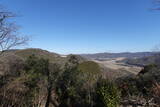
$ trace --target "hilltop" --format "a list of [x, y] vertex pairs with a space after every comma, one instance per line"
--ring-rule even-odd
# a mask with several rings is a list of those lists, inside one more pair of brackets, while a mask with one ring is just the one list
[[[39, 58], [41, 58], [48, 59], [50, 63], [56, 63], [62, 66], [63, 67], [64, 65], [72, 55], [69, 55], [65, 57], [61, 57], [61, 55], [56, 53], [51, 52], [44, 50], [36, 48], [30, 48], [26, 49], [22, 49], [14, 50], [9, 50], [3, 53], [0, 57], [0, 75], [5, 73], [13, 71], [12, 72], [16, 71], [15, 72], [20, 69], [23, 68], [24, 63], [25, 61], [28, 57], [33, 55]], [[75, 55], [79, 62], [82, 62], [86, 60], [80, 56], [76, 55]]]

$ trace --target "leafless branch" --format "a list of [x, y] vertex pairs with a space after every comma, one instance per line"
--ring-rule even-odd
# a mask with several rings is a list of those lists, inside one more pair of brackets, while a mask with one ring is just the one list
[[14, 14], [10, 12], [6, 12], [2, 10], [0, 10], [0, 53], [4, 53], [3, 52], [12, 48], [16, 48], [14, 47], [26, 44], [28, 40], [29, 40], [27, 36], [20, 36], [18, 32], [18, 27], [14, 24], [9, 22], [8, 20], [13, 17], [15, 17], [15, 15]]

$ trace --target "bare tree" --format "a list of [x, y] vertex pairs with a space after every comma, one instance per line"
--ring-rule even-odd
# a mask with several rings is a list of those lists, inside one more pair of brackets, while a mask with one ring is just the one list
[[26, 44], [28, 40], [27, 36], [20, 36], [18, 32], [18, 28], [15, 24], [10, 22], [10, 18], [12, 18], [16, 16], [12, 13], [10, 12], [6, 12], [2, 10], [4, 9], [0, 9], [0, 54], [1, 54], [5, 51], [13, 48], [20, 45]]

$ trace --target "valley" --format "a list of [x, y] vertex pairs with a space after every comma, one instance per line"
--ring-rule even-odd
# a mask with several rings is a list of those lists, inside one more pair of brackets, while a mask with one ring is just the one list
[[119, 70], [124, 70], [129, 72], [130, 73], [137, 75], [142, 69], [142, 67], [140, 67], [132, 65], [125, 64], [124, 62], [119, 62], [125, 59], [127, 58], [121, 57], [117, 58], [111, 58], [104, 60], [96, 60], [94, 59], [93, 61], [99, 64], [100, 64], [100, 66], [111, 69], [116, 71]]

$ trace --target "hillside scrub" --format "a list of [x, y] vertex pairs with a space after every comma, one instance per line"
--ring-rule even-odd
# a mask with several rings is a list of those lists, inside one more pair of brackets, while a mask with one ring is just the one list
[[10, 106], [23, 107], [27, 106], [25, 107], [31, 106], [29, 107], [37, 106], [35, 107], [43, 106], [47, 107], [51, 106], [60, 107], [70, 107], [74, 106], [79, 107], [92, 107], [96, 106], [97, 103], [95, 99], [96, 99], [96, 86], [98, 79], [101, 75], [100, 69], [98, 65], [98, 64], [95, 63], [90, 61], [86, 62], [79, 62], [79, 61], [76, 56], [73, 55], [69, 57], [69, 58], [63, 69], [59, 65], [54, 63], [50, 63], [48, 59], [41, 58], [34, 55], [30, 55], [24, 62], [24, 65], [22, 69], [18, 69], [20, 70], [18, 75], [9, 74], [1, 76], [1, 78], [0, 85], [1, 83], [0, 92], [0, 105], [3, 107]]
[[[159, 101], [159, 89], [160, 77], [159, 79], [160, 74], [160, 70], [158, 65], [154, 64], [150, 65], [148, 65], [143, 68], [142, 70], [137, 76], [133, 77], [125, 77], [117, 79], [116, 82], [118, 86], [121, 91], [122, 95], [121, 98], [123, 99], [122, 102], [127, 99], [129, 103], [130, 102], [131, 102], [134, 104], [136, 103], [137, 105], [139, 104], [151, 106], [152, 104], [157, 105], [159, 105], [160, 104], [156, 101]], [[133, 102], [131, 101], [135, 101]]]
[[[26, 55], [25, 59], [20, 59], [21, 63], [16, 63], [22, 65], [22, 66], [15, 69], [14, 70], [14, 66], [10, 66], [11, 68], [9, 72], [8, 71], [0, 76], [0, 106], [3, 107], [11, 106], [22, 107], [54, 107], [118, 107], [119, 105], [123, 105], [128, 102], [136, 101], [136, 105], [140, 103], [149, 105], [149, 101], [155, 104], [159, 104], [159, 90], [160, 78], [159, 80], [160, 73], [159, 66], [155, 64], [145, 66], [143, 70], [139, 74], [135, 76], [128, 76], [119, 78], [116, 80], [108, 80], [108, 78], [104, 76], [98, 64], [94, 62], [82, 60], [78, 57], [74, 55], [71, 55], [64, 60], [66, 64], [60, 65], [59, 63], [53, 62], [46, 58], [37, 56], [33, 54], [33, 55], [27, 57]], [[14, 72], [11, 72], [13, 68]], [[19, 58], [18, 56], [14, 58]]]
[[[34, 55], [30, 55], [25, 61], [24, 68], [21, 70], [19, 75], [13, 77], [12, 75], [8, 76], [3, 76], [3, 81], [1, 81], [2, 86], [1, 87], [0, 91], [1, 99], [0, 103], [2, 107], [9, 106], [14, 106], [18, 107], [25, 106], [23, 107], [31, 106], [29, 107], [37, 106], [35, 107], [43, 106], [47, 107], [51, 106], [60, 107], [73, 107], [71, 106], [80, 107], [96, 107], [98, 103], [96, 99], [99, 97], [97, 93], [97, 88], [98, 90], [97, 84], [101, 84], [100, 83], [99, 79], [101, 75], [100, 67], [96, 63], [89, 61], [80, 63], [79, 61], [74, 55], [69, 57], [68, 61], [63, 69], [59, 69], [61, 68], [59, 65], [50, 63], [48, 59], [45, 59], [37, 57]], [[113, 93], [108, 97], [110, 98], [117, 95], [117, 93]], [[112, 85], [106, 82], [105, 86], [111, 86], [112, 88]], [[106, 90], [106, 93], [110, 93], [110, 92], [111, 87], [109, 90]], [[112, 103], [112, 100], [108, 99], [107, 102]], [[113, 107], [113, 104], [109, 105], [108, 107]]]

